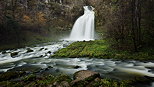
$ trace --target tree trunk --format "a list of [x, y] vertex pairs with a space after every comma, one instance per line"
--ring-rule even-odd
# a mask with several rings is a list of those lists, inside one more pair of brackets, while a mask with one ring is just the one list
[[136, 16], [135, 12], [136, 8], [135, 10], [135, 4], [136, 0], [132, 0], [132, 36], [134, 48], [134, 51], [137, 51], [137, 46], [136, 39], [135, 30], [136, 26], [135, 28], [136, 25], [135, 20], [136, 22], [135, 18], [136, 19], [135, 15]]

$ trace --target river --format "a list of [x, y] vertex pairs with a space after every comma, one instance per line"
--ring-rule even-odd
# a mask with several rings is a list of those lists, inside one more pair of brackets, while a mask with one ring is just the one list
[[[58, 51], [58, 50], [66, 47], [73, 42], [67, 41], [60, 41], [58, 42], [53, 42], [37, 45], [33, 47], [28, 47], [17, 49], [12, 50], [8, 50], [1, 52], [0, 53], [0, 73], [6, 72], [9, 71], [26, 71], [33, 72], [41, 74], [50, 74], [52, 73], [53, 75], [66, 74], [70, 75], [70, 76], [77, 71], [82, 70], [90, 70], [95, 71], [100, 73], [103, 78], [111, 78], [121, 80], [130, 79], [135, 77], [136, 76], [144, 76], [152, 78], [154, 77], [154, 61], [146, 61], [122, 60], [105, 59], [91, 58], [51, 58], [50, 56], [54, 54], [54, 52]], [[147, 84], [147, 87], [152, 87], [154, 86], [153, 82], [152, 84]], [[11, 53], [17, 53], [17, 54], [11, 57]], [[28, 52], [29, 48], [32, 51]]]

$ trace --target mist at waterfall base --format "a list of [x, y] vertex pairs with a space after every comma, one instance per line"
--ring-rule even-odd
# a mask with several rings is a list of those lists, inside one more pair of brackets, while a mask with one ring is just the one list
[[65, 39], [67, 40], [76, 41], [81, 41], [86, 40], [84, 41], [94, 40], [94, 26], [95, 28], [94, 21], [95, 17], [94, 12], [93, 10], [95, 9], [91, 6], [85, 6], [83, 7], [84, 9], [84, 14], [77, 19], [73, 27], [69, 38]]

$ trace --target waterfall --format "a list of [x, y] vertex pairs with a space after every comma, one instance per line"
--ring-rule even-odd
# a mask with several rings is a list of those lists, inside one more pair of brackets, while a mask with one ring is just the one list
[[60, 0], [60, 4], [62, 4], [62, 0]]
[[85, 6], [83, 7], [84, 9], [84, 14], [77, 19], [75, 23], [71, 32], [70, 37], [69, 39], [72, 40], [79, 41], [86, 40], [86, 41], [90, 40], [94, 40], [94, 20], [95, 16], [94, 15], [94, 10], [93, 12], [94, 8], [91, 6]]

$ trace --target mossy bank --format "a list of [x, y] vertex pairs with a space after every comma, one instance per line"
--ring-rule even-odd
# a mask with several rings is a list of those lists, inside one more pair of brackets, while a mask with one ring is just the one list
[[95, 58], [112, 59], [119, 59], [123, 60], [127, 59], [140, 60], [153, 60], [154, 56], [153, 52], [154, 50], [152, 49], [144, 49], [138, 52], [128, 51], [119, 50], [113, 49], [109, 43], [107, 41], [103, 40], [97, 40], [93, 41], [89, 41], [75, 42], [70, 45], [69, 46], [58, 51], [53, 55], [50, 57], [61, 57], [78, 58], [82, 57]]
[[[68, 76], [69, 75], [65, 75], [53, 76], [52, 74], [48, 75], [43, 75], [31, 74], [27, 74], [23, 72], [5, 72], [7, 73], [0, 74], [0, 86], [3, 87], [140, 87], [136, 84], [140, 83], [145, 84], [151, 83], [151, 80], [144, 78], [140, 78], [132, 80], [120, 80], [122, 81], [108, 79], [106, 78], [99, 78], [101, 77], [94, 75], [96, 74], [89, 76], [91, 77], [87, 77], [84, 79], [80, 80], [80, 78], [78, 79], [73, 79]], [[82, 75], [84, 76], [78, 76], [81, 77], [85, 77], [83, 73]], [[73, 75], [75, 76], [78, 72], [77, 72]], [[4, 80], [4, 77], [8, 77], [6, 78]]]

